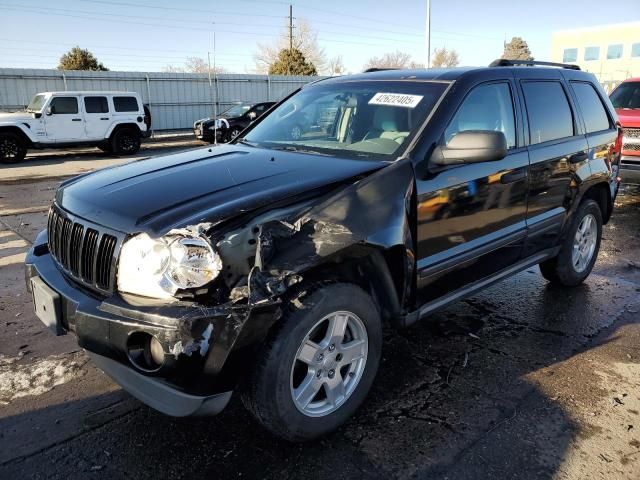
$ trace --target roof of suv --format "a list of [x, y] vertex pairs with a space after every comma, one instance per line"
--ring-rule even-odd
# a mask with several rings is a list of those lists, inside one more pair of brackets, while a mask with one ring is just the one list
[[122, 94], [131, 95], [138, 95], [138, 93], [129, 91], [107, 91], [98, 90], [94, 91], [57, 91], [39, 92], [38, 95], [95, 95], [99, 94], [104, 95], [124, 95]]
[[385, 80], [389, 81], [408, 80], [456, 81], [468, 74], [472, 73], [476, 74], [484, 71], [489, 72], [494, 72], [498, 69], [504, 69], [505, 71], [524, 72], [530, 72], [535, 69], [537, 77], [541, 75], [539, 72], [549, 71], [549, 77], [557, 78], [557, 71], [571, 72], [571, 78], [582, 77], [592, 79], [592, 74], [583, 71], [553, 67], [511, 66], [496, 66], [494, 67], [467, 67], [424, 69], [392, 69], [373, 71], [355, 74], [343, 77], [335, 77], [324, 80], [327, 81], [334, 81], [347, 80], [351, 81], [358, 80], [364, 81], [369, 80]]

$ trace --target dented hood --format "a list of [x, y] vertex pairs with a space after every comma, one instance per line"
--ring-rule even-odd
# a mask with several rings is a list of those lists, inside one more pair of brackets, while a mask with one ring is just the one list
[[67, 211], [101, 225], [128, 233], [145, 231], [154, 235], [160, 235], [172, 229], [204, 222], [216, 222], [304, 192], [370, 172], [385, 166], [385, 162], [336, 158], [327, 156], [270, 150], [238, 145], [197, 149], [182, 153], [151, 158], [101, 170], [64, 182], [56, 193], [56, 202]]

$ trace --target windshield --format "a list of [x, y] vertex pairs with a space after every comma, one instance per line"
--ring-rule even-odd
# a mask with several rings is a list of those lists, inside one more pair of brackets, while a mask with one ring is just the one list
[[630, 109], [640, 109], [640, 82], [628, 82], [620, 84], [611, 95], [610, 98], [615, 108]]
[[334, 156], [362, 157], [376, 159], [391, 159], [402, 151], [419, 128], [446, 87], [446, 83], [417, 81], [341, 81], [307, 87], [283, 103], [246, 135], [245, 142], [266, 148], [326, 154]]
[[43, 95], [35, 95], [27, 107], [26, 111], [29, 112], [40, 112], [42, 109], [45, 102], [45, 96]]
[[221, 116], [229, 118], [240, 117], [252, 107], [248, 104], [244, 104], [242, 105], [235, 105], [226, 110], [221, 113]]

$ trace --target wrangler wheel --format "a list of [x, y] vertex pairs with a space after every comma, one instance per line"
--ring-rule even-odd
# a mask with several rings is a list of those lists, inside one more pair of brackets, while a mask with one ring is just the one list
[[139, 132], [134, 131], [133, 128], [122, 128], [116, 131], [112, 136], [111, 141], [111, 151], [116, 155], [131, 155], [137, 153], [139, 150], [141, 141]]
[[259, 422], [273, 433], [288, 440], [299, 441], [312, 439], [334, 430], [349, 418], [363, 401], [373, 382], [381, 355], [381, 323], [379, 314], [370, 296], [356, 285], [340, 283], [320, 287], [300, 300], [286, 312], [279, 326], [260, 353], [258, 364], [243, 395], [243, 401]]
[[8, 164], [19, 163], [25, 158], [27, 149], [22, 140], [19, 136], [10, 132], [0, 134], [0, 163]]

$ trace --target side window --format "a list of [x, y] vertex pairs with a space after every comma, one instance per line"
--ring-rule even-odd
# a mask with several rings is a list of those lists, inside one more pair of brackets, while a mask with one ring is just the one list
[[575, 93], [585, 122], [588, 133], [601, 131], [611, 128], [609, 118], [600, 98], [596, 91], [591, 84], [580, 82], [571, 82], [571, 86]]
[[445, 139], [447, 144], [456, 133], [471, 130], [502, 131], [506, 136], [508, 148], [514, 148], [516, 144], [515, 116], [511, 91], [508, 83], [497, 83], [478, 86], [466, 97], [445, 132]]
[[126, 96], [114, 96], [113, 99], [114, 107], [116, 112], [139, 112], [138, 103], [136, 97]]
[[76, 97], [54, 97], [50, 103], [51, 113], [54, 114], [78, 114], [78, 103]]
[[528, 116], [531, 144], [536, 144], [552, 140], [574, 136], [573, 118], [570, 106], [562, 85], [558, 82], [552, 81], [525, 81], [522, 85]]
[[256, 113], [260, 114], [265, 111], [266, 106], [264, 105], [257, 105], [255, 108]]
[[109, 109], [107, 99], [106, 97], [97, 97], [84, 97], [85, 109], [86, 113], [108, 113]]

